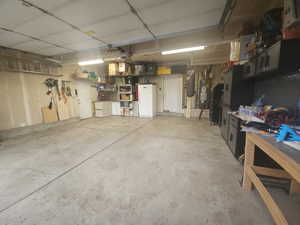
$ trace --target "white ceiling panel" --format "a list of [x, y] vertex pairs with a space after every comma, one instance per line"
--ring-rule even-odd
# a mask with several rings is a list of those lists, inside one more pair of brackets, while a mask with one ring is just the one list
[[24, 6], [21, 2], [22, 1], [14, 0], [1, 0], [0, 3], [0, 25], [9, 28], [13, 28], [17, 25], [21, 24], [25, 21], [29, 20], [37, 16], [42, 15], [42, 13], [32, 8]]
[[29, 41], [32, 39], [25, 37], [25, 36], [14, 33], [3, 31], [1, 31], [0, 34], [0, 45], [2, 46], [11, 47], [16, 45], [17, 44]]
[[[187, 0], [183, 1], [181, 0], [173, 1], [164, 1], [161, 5], [157, 5], [153, 7], [144, 8], [139, 10], [141, 16], [146, 23], [150, 25], [161, 23], [165, 23], [174, 20], [179, 20], [192, 15], [201, 15], [206, 14], [215, 10], [219, 10], [223, 11], [226, 1], [224, 0], [209, 0], [211, 1], [203, 0]], [[221, 15], [217, 20], [216, 24], [219, 22]], [[138, 0], [132, 0], [130, 1], [138, 2]]]
[[160, 7], [165, 4], [167, 4], [178, 1], [179, 0], [129, 0], [129, 1], [137, 10], [141, 10], [145, 8], [153, 8]]
[[150, 26], [150, 29], [158, 36], [164, 35], [166, 36], [171, 34], [193, 30], [201, 28], [209, 27], [218, 24], [220, 18], [222, 14], [222, 10], [218, 10], [207, 14], [201, 15], [188, 17], [172, 21], [165, 23], [158, 24]]
[[37, 41], [31, 41], [27, 42], [24, 42], [26, 43], [18, 44], [10, 47], [18, 49], [25, 51], [29, 51], [29, 52], [40, 49], [54, 47], [51, 45], [43, 42]]
[[128, 14], [123, 16], [113, 18], [104, 22], [98, 23], [87, 27], [87, 30], [96, 32], [95, 36], [102, 38], [102, 37], [115, 34], [118, 35], [123, 32], [125, 32], [136, 29], [144, 29], [140, 21], [138, 20], [137, 19], [135, 15], [132, 14]]
[[123, 15], [129, 13], [129, 8], [124, 0], [108, 0], [110, 1], [104, 0], [82, 0], [80, 1], [75, 1], [71, 4], [66, 4], [66, 6], [59, 9], [53, 12], [56, 15], [77, 26], [83, 26], [82, 28], [83, 30], [85, 26], [105, 20], [113, 19], [116, 16]]
[[138, 30], [133, 30], [126, 32], [121, 32], [117, 34], [107, 36], [102, 38], [104, 41], [108, 41], [113, 44], [116, 45], [124, 45], [131, 44], [144, 41], [151, 40], [153, 39], [149, 32], [144, 29], [136, 29]]
[[25, 23], [14, 28], [15, 31], [21, 32], [26, 34], [30, 34], [32, 36], [40, 38], [41, 37], [45, 37], [45, 36], [61, 32], [72, 29], [69, 26], [54, 18], [47, 15], [43, 15], [34, 20], [31, 20]]
[[52, 56], [55, 55], [68, 53], [73, 51], [61, 48], [55, 47], [49, 47], [51, 48], [46, 48], [34, 50], [34, 53], [42, 55]]
[[[49, 44], [33, 40], [21, 35], [7, 32], [0, 32], [0, 45], [36, 53], [53, 55], [65, 53], [65, 49], [53, 46], [58, 45], [64, 46], [72, 51], [77, 51], [86, 49], [102, 47], [104, 44], [74, 29], [70, 26], [58, 19], [44, 14], [37, 9], [23, 5], [20, 0], [0, 0], [0, 26], [8, 28], [46, 41], [53, 44]], [[131, 11], [125, 0], [26, 0], [41, 8], [47, 10], [56, 16], [77, 27], [84, 32], [95, 32], [94, 36], [108, 43], [120, 46], [152, 39], [151, 34], [144, 28], [142, 23]], [[212, 26], [218, 24], [227, 0], [128, 0], [157, 37], [161, 37], [170, 35], [181, 32]]]
[[60, 8], [67, 7], [71, 4], [79, 0], [30, 0], [30, 2], [36, 5], [37, 5], [42, 8], [52, 12]]
[[52, 43], [60, 45], [72, 44], [73, 43], [82, 42], [91, 40], [91, 37], [88, 36], [80, 32], [75, 30], [71, 30], [71, 31], [62, 32], [58, 34], [46, 36], [47, 37], [43, 37], [43, 40], [45, 40]]
[[86, 41], [80, 42], [68, 44], [66, 45], [64, 45], [64, 47], [79, 51], [79, 50], [83, 50], [93, 48], [97, 48], [105, 46], [99, 42], [95, 40], [88, 40]]

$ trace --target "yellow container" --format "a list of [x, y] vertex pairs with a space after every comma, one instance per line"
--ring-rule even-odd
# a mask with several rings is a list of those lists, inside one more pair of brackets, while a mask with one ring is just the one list
[[171, 73], [171, 68], [169, 67], [163, 66], [159, 66], [157, 72], [158, 75], [170, 75]]

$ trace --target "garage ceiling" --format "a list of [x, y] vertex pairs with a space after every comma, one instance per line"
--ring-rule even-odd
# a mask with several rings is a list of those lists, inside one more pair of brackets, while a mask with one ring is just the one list
[[164, 64], [183, 64], [200, 65], [221, 64], [229, 61], [230, 49], [230, 43], [221, 43], [223, 44], [208, 45], [204, 50], [200, 51], [190, 52], [178, 54], [165, 55], [161, 55], [160, 53], [149, 54], [139, 55], [133, 55], [131, 59], [134, 61], [153, 62]]
[[114, 46], [121, 46], [153, 39], [171, 36], [177, 33], [206, 28], [217, 25], [219, 22], [225, 6], [226, 0], [139, 0], [57, 0], [53, 1], [39, 0], [0, 0], [0, 45], [3, 46], [31, 52], [43, 55], [57, 55], [77, 51], [108, 46], [110, 44]]

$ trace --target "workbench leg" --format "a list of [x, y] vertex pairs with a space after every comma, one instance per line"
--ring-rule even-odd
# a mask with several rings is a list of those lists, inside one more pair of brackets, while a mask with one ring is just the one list
[[247, 173], [248, 169], [252, 169], [251, 168], [254, 164], [255, 144], [248, 138], [248, 135], [246, 135], [245, 155], [244, 168], [243, 185], [243, 189], [247, 191], [251, 191], [253, 185], [252, 184], [251, 180], [248, 175]]
[[298, 193], [300, 193], [300, 185], [297, 181], [292, 179], [291, 182], [290, 187], [289, 194]]

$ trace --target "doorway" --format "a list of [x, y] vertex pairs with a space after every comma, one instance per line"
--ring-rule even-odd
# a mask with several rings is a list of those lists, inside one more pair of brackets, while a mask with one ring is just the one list
[[170, 76], [165, 76], [163, 79], [163, 112], [178, 113], [182, 113], [182, 96], [183, 84], [183, 80], [181, 75], [174, 75]]
[[77, 81], [76, 84], [78, 92], [79, 102], [79, 111], [80, 119], [85, 119], [90, 118], [93, 116], [92, 107], [92, 100], [90, 84], [87, 82], [81, 81]]

